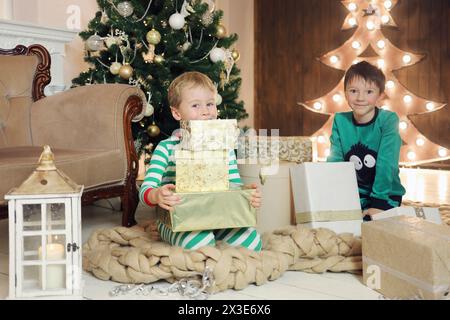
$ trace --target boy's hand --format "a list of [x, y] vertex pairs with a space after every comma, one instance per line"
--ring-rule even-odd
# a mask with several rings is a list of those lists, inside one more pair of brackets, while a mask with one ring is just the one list
[[262, 196], [261, 194], [260, 187], [255, 183], [252, 184], [247, 186], [248, 188], [255, 189], [251, 196], [250, 203], [254, 208], [260, 208], [261, 204], [261, 200]]
[[157, 204], [162, 208], [170, 211], [175, 205], [179, 204], [181, 200], [178, 196], [174, 195], [173, 191], [175, 190], [176, 186], [172, 184], [167, 184], [157, 189], [156, 200]]
[[367, 210], [363, 212], [363, 216], [367, 215], [371, 216], [378, 213], [383, 212], [383, 210], [375, 208], [371, 208], [367, 209]]

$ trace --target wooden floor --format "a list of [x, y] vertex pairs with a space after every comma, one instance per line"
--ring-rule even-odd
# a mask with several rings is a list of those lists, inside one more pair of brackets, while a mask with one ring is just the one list
[[406, 189], [406, 193], [404, 198], [408, 200], [428, 203], [445, 204], [450, 204], [450, 171], [442, 170], [416, 169], [402, 168], [400, 171], [400, 177], [403, 185]]
[[[364, 286], [360, 276], [346, 273], [311, 274], [291, 271], [286, 273], [278, 279], [261, 286], [251, 285], [243, 290], [239, 291], [230, 290], [211, 296], [210, 299], [236, 300], [250, 300], [254, 299], [263, 300], [272, 300], [283, 299], [288, 300], [331, 299], [359, 300], [370, 299], [380, 299], [380, 294]], [[430, 203], [450, 203], [450, 171], [407, 169], [401, 169], [401, 180], [407, 191], [405, 199]], [[115, 227], [120, 224], [121, 214], [118, 203], [102, 201], [95, 206], [83, 207], [82, 233], [84, 243], [96, 229]], [[83, 273], [83, 295], [85, 299], [150, 299], [154, 300], [169, 299], [173, 300], [185, 298], [177, 294], [172, 294], [167, 297], [153, 292], [150, 296], [138, 296], [134, 295], [115, 297], [109, 297], [109, 291], [119, 284], [109, 281], [102, 281], [87, 273]], [[0, 299], [6, 298], [8, 294], [8, 225], [7, 220], [0, 220]], [[139, 205], [137, 216], [138, 221], [149, 218], [147, 209]], [[167, 283], [163, 281], [157, 283], [158, 286], [167, 287]], [[110, 210], [112, 205], [115, 210]]]

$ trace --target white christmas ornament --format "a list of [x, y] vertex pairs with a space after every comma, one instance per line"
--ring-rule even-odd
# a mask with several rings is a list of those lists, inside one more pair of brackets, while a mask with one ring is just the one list
[[153, 104], [147, 103], [145, 111], [144, 116], [147, 117], [151, 116], [154, 112], [154, 107], [151, 105]]
[[93, 51], [97, 51], [102, 49], [103, 47], [103, 41], [101, 37], [96, 34], [94, 34], [87, 39], [86, 44], [88, 50]]
[[133, 14], [134, 8], [130, 1], [123, 1], [125, 2], [120, 2], [117, 6], [117, 10], [121, 16], [126, 17], [130, 16]]
[[109, 69], [112, 74], [115, 75], [119, 74], [120, 69], [122, 66], [122, 64], [118, 62], [113, 62], [110, 67]]
[[171, 15], [169, 19], [169, 25], [175, 30], [179, 30], [183, 28], [185, 24], [185, 19], [183, 15], [179, 13], [175, 13]]
[[216, 104], [217, 106], [221, 105], [223, 100], [221, 95], [219, 94], [217, 94], [216, 97]]
[[221, 48], [215, 48], [211, 50], [210, 55], [210, 60], [215, 63], [219, 62], [219, 61], [221, 62], [225, 60], [225, 51]]

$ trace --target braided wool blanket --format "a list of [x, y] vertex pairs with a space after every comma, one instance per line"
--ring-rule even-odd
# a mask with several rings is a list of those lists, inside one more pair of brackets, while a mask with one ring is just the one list
[[213, 273], [214, 285], [209, 291], [217, 292], [229, 289], [242, 290], [250, 284], [262, 285], [268, 281], [278, 279], [286, 270], [296, 270], [314, 273], [322, 273], [327, 271], [338, 272], [345, 271], [359, 273], [362, 267], [361, 256], [361, 239], [350, 234], [337, 235], [329, 229], [310, 229], [300, 226], [292, 226], [263, 236], [263, 249], [260, 254], [241, 247], [231, 247], [219, 241], [216, 247], [206, 247], [193, 251], [184, 250], [159, 241], [152, 240], [155, 230], [154, 224], [149, 223], [131, 228], [120, 227], [95, 231], [83, 246], [83, 269], [103, 280], [110, 280], [122, 283], [152, 283], [162, 279], [172, 282], [185, 278], [195, 278], [201, 276], [208, 266]]
[[[312, 273], [335, 272], [345, 272], [360, 273], [362, 268], [361, 253], [361, 238], [348, 234], [337, 234], [327, 229], [309, 229], [300, 225], [287, 227], [276, 232], [263, 234], [263, 249], [260, 254], [240, 247], [231, 247], [218, 241], [217, 247], [205, 247], [195, 251], [189, 251], [161, 242], [154, 222], [149, 222], [131, 228], [119, 227], [95, 231], [83, 246], [83, 269], [100, 279], [132, 284], [143, 283], [148, 284], [163, 279], [169, 282], [174, 282], [183, 278], [200, 278], [207, 266], [212, 269], [215, 283], [209, 292], [217, 292], [229, 289], [241, 290], [251, 284], [261, 285], [278, 278], [286, 271], [295, 270]], [[443, 223], [450, 225], [450, 205], [425, 204], [416, 202], [405, 202], [404, 205], [440, 207]]]

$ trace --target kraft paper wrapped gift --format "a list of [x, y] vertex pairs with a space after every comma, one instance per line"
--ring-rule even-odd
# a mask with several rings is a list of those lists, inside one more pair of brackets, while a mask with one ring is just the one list
[[241, 154], [240, 158], [249, 159], [257, 159], [257, 163], [263, 164], [265, 163], [269, 163], [275, 159], [282, 161], [287, 161], [299, 163], [315, 161], [315, 154], [317, 153], [316, 140], [315, 138], [300, 136], [243, 136], [239, 138], [239, 147], [238, 154]]
[[377, 221], [365, 222], [362, 227], [363, 283], [369, 287], [379, 292], [389, 299], [437, 299], [448, 298], [450, 294], [450, 226], [440, 225], [415, 217], [400, 216]]
[[202, 120], [180, 121], [181, 136], [180, 143], [181, 149], [194, 151], [211, 150], [232, 150], [237, 148], [237, 141], [240, 131], [237, 125], [237, 119], [227, 119], [225, 120]]
[[403, 207], [398, 207], [387, 210], [371, 216], [374, 221], [402, 215], [407, 216], [418, 217], [437, 224], [442, 224], [441, 216], [438, 208], [427, 207], [423, 207], [401, 206]]
[[361, 233], [362, 213], [359, 196], [356, 174], [354, 164], [350, 162], [338, 162], [334, 163], [303, 163], [291, 168], [291, 178], [295, 211], [296, 223], [300, 223], [311, 228], [326, 228], [338, 233], [351, 233], [358, 237]]
[[253, 189], [245, 189], [241, 190], [232, 190], [220, 192], [196, 193], [175, 193], [183, 199], [180, 204], [174, 207], [174, 211], [169, 212], [157, 206], [157, 216], [159, 220], [167, 226], [174, 232], [178, 232], [204, 230], [210, 230], [245, 227], [254, 227], [256, 224], [256, 209], [250, 205], [250, 200]]
[[290, 168], [298, 164], [291, 162], [281, 161], [277, 164], [272, 164], [272, 166], [267, 166], [259, 164], [238, 164], [242, 182], [245, 184], [259, 183], [261, 189], [262, 201], [258, 214], [258, 220], [256, 228], [260, 233], [269, 232], [280, 229], [295, 223], [295, 216], [290, 177]]
[[197, 192], [220, 191], [224, 191], [229, 190], [229, 159], [228, 155], [229, 151], [201, 151], [175, 150], [176, 170], [176, 192]]

